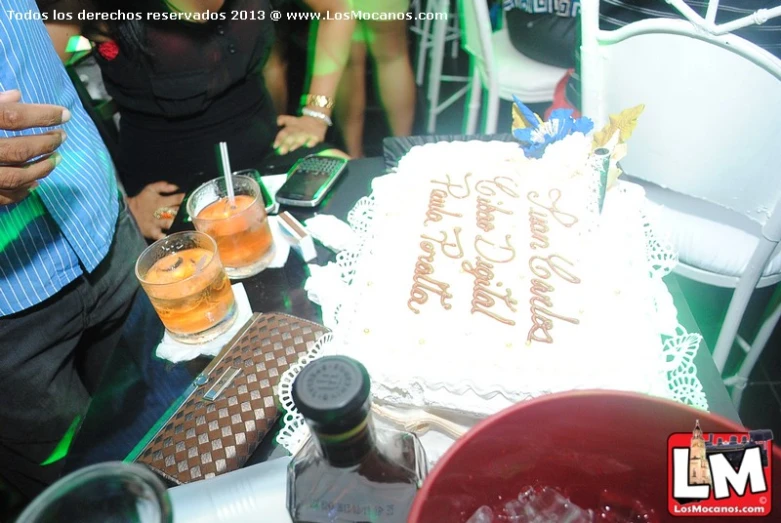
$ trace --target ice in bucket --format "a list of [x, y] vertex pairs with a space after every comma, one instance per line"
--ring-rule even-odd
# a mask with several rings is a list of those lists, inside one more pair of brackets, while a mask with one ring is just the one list
[[550, 487], [536, 488], [531, 487], [523, 490], [517, 499], [513, 499], [493, 507], [482, 506], [468, 519], [466, 523], [494, 523], [501, 522], [524, 523], [658, 523], [654, 510], [648, 510], [638, 500], [628, 500], [604, 490], [600, 497], [599, 508], [597, 512], [579, 507], [555, 489]]
[[236, 318], [236, 305], [230, 282], [223, 268], [215, 241], [204, 233], [189, 231], [174, 234], [156, 242], [145, 250], [136, 263], [136, 275], [167, 330], [174, 339], [186, 343], [202, 343], [215, 338], [229, 329]]
[[467, 523], [494, 523], [494, 515], [492, 510], [487, 506], [482, 506], [471, 516]]

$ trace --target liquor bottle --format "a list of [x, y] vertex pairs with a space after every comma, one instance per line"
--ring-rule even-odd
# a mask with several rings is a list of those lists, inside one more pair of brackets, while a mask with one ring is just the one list
[[287, 507], [294, 523], [353, 523], [361, 522], [386, 523], [405, 522], [416, 494], [427, 472], [427, 462], [419, 439], [411, 433], [375, 428], [371, 414], [370, 376], [364, 366], [353, 359], [341, 356], [331, 356], [314, 360], [302, 370], [293, 384], [292, 396], [297, 409], [305, 417], [312, 436], [294, 457], [288, 469]]

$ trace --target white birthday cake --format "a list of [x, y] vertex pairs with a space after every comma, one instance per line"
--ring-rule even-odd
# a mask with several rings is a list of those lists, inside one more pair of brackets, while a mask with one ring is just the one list
[[[641, 186], [607, 179], [595, 160], [593, 136], [575, 132], [548, 145], [538, 158], [531, 158], [514, 142], [452, 142], [417, 146], [401, 160], [395, 172], [375, 180], [372, 196], [359, 202], [348, 220], [361, 239], [355, 247], [339, 254], [335, 269], [315, 276], [325, 324], [333, 329], [333, 337], [316, 354], [345, 354], [361, 361], [369, 370], [375, 402], [398, 409], [483, 416], [492, 414], [516, 402], [548, 393], [578, 389], [609, 389], [648, 393], [708, 408], [692, 362], [701, 337], [686, 332], [678, 323], [676, 310], [662, 278], [673, 268], [676, 258], [651, 227]], [[296, 413], [289, 415], [289, 441], [295, 440]], [[283, 388], [291, 383], [297, 368], [283, 382]]]
[[585, 169], [591, 141], [582, 135], [573, 135], [550, 147], [542, 160], [527, 159], [514, 143], [442, 143], [417, 148], [400, 162], [398, 171], [376, 184], [370, 231], [351, 284], [355, 296], [343, 305], [333, 349], [364, 362], [378, 387], [377, 396], [391, 403], [415, 406], [436, 406], [473, 411], [495, 408], [463, 400], [467, 389], [482, 397], [498, 393], [510, 403], [544, 393], [581, 388], [605, 388], [654, 392], [666, 384], [661, 356], [662, 343], [649, 293], [650, 282], [642, 215], [636, 210], [644, 195], [639, 188], [610, 190], [600, 216], [595, 178]]

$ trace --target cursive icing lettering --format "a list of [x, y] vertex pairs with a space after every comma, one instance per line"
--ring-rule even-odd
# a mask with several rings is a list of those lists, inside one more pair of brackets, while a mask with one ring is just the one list
[[541, 196], [535, 191], [530, 191], [527, 195], [527, 199], [533, 204], [538, 206], [543, 209], [547, 210], [553, 218], [563, 226], [568, 228], [573, 226], [579, 221], [577, 217], [573, 215], [560, 210], [557, 205], [558, 202], [561, 197], [561, 190], [554, 188], [549, 191], [548, 195], [551, 200], [550, 204], [547, 206], [536, 200]]
[[[471, 189], [469, 185], [468, 180], [472, 173], [466, 173], [462, 184], [456, 184], [452, 182], [449, 174], [446, 175], [446, 181], [444, 182], [437, 180], [431, 180], [431, 183], [445, 186], [449, 195], [457, 199], [463, 199], [467, 197], [471, 194]], [[454, 193], [454, 189], [458, 190], [459, 194]]]
[[[494, 277], [493, 269], [493, 265], [484, 261], [478, 255], [474, 266], [468, 261], [462, 262], [462, 267], [464, 271], [472, 275], [474, 279], [471, 314], [479, 313], [483, 314], [501, 323], [512, 326], [515, 325], [515, 321], [502, 316], [492, 309], [497, 302], [497, 300], [505, 304], [508, 309], [513, 312], [518, 311], [515, 306], [518, 302], [512, 297], [512, 292], [508, 287], [502, 295], [491, 288], [491, 284]], [[502, 283], [497, 283], [495, 287], [500, 287]]]
[[415, 270], [413, 278], [413, 285], [408, 302], [408, 306], [415, 314], [419, 314], [420, 310], [414, 307], [413, 304], [424, 305], [428, 300], [429, 296], [429, 292], [439, 296], [441, 306], [448, 311], [452, 306], [446, 301], [454, 296], [448, 292], [450, 285], [439, 281], [433, 278], [434, 269], [433, 264], [435, 256], [435, 247], [430, 241], [422, 241], [420, 246], [424, 253], [419, 256], [415, 266]]
[[556, 288], [548, 281], [554, 274], [570, 283], [581, 283], [579, 278], [561, 267], [557, 260], [561, 261], [572, 266], [571, 262], [560, 256], [554, 254], [547, 257], [534, 256], [529, 261], [529, 266], [532, 272], [537, 278], [532, 279], [530, 306], [532, 317], [532, 326], [527, 335], [527, 342], [536, 341], [544, 343], [552, 343], [553, 339], [550, 332], [554, 327], [554, 319], [565, 321], [574, 324], [579, 324], [579, 320], [559, 314], [553, 311], [553, 301], [551, 295]]
[[494, 196], [497, 194], [496, 189], [498, 189], [507, 195], [513, 198], [518, 198], [519, 194], [510, 188], [507, 184], [511, 184], [516, 188], [518, 187], [517, 183], [510, 178], [502, 176], [498, 176], [491, 180], [481, 180], [475, 184], [475, 190], [484, 196]]
[[539, 278], [547, 279], [551, 277], [551, 272], [568, 282], [576, 284], [581, 283], [580, 279], [562, 267], [558, 260], [574, 268], [574, 264], [568, 260], [556, 254], [552, 254], [547, 257], [535, 256], [529, 259], [529, 266], [532, 272]]
[[550, 299], [542, 300], [538, 297], [534, 297], [530, 300], [532, 316], [532, 326], [527, 335], [527, 342], [536, 341], [546, 343], [552, 343], [553, 339], [550, 332], [554, 327], [553, 318], [562, 320], [574, 324], [579, 324], [579, 320], [559, 315], [551, 311], [547, 308], [543, 308], [537, 305], [537, 301], [541, 301], [549, 303]]
[[549, 248], [549, 242], [547, 234], [549, 230], [547, 223], [546, 215], [537, 211], [530, 209], [529, 213], [530, 231], [532, 235], [532, 241], [529, 246], [534, 250]]
[[[439, 231], [443, 239], [438, 240], [422, 234], [421, 238], [440, 244], [441, 252], [446, 256], [452, 259], [459, 259], [463, 257], [464, 253], [459, 236], [462, 229], [456, 226], [453, 230], [454, 242], [448, 242], [448, 233], [445, 231]], [[449, 248], [452, 252], [448, 252]]]
[[456, 213], [452, 213], [444, 209], [446, 199], [448, 195], [446, 191], [439, 189], [435, 189], [431, 191], [429, 203], [426, 215], [427, 219], [423, 222], [425, 227], [430, 221], [437, 222], [441, 221], [445, 215], [455, 217], [460, 217], [463, 215]]
[[[506, 246], [497, 246], [492, 242], [484, 238], [478, 234], [475, 238], [474, 246], [479, 256], [493, 263], [507, 263], [511, 261], [515, 258], [516, 254], [515, 248], [510, 244], [511, 235], [506, 235], [505, 238]], [[498, 259], [490, 257], [484, 253], [480, 246], [481, 244], [485, 244], [495, 249], [510, 252], [508, 259]]]
[[[498, 212], [507, 215], [511, 215], [514, 213], [508, 210], [502, 209], [492, 204], [491, 200], [480, 196], [477, 196], [477, 227], [487, 232], [495, 228], [492, 222], [495, 220], [493, 213]], [[503, 205], [501, 201], [496, 204], [499, 205]]]
[[[528, 332], [527, 341], [536, 341], [544, 343], [553, 343], [551, 332], [555, 324], [554, 320], [559, 320], [574, 324], [579, 324], [579, 320], [554, 312], [552, 294], [555, 288], [549, 281], [554, 275], [569, 283], [578, 284], [582, 281], [569, 270], [574, 264], [565, 258], [556, 254], [545, 256], [534, 256], [529, 259], [529, 268], [536, 278], [532, 279], [530, 306], [532, 326]], [[549, 228], [549, 216], [567, 229], [579, 222], [576, 216], [562, 211], [557, 207], [561, 196], [561, 190], [554, 188], [547, 193], [551, 203], [546, 205], [539, 200], [540, 196], [536, 191], [530, 191], [527, 195], [527, 200], [547, 213], [533, 207], [529, 209], [529, 221], [532, 240], [529, 246], [534, 250], [550, 248]]]

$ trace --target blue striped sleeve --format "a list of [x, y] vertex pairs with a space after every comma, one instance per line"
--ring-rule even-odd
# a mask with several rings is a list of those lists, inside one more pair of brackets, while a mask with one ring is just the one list
[[[0, 17], [0, 90], [20, 89], [23, 102], [53, 104], [67, 107], [72, 113], [72, 119], [62, 126], [69, 137], [59, 149], [63, 160], [48, 177], [42, 180], [33, 194], [21, 203], [0, 207], [0, 316], [13, 314], [43, 302], [79, 276], [83, 270], [92, 272], [107, 254], [112, 241], [118, 210], [118, 193], [111, 159], [98, 133], [80, 102], [42, 22], [31, 18], [40, 17], [34, 0], [4, 0]], [[0, 138], [42, 132], [48, 129], [32, 129], [20, 132], [0, 130]]]

